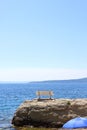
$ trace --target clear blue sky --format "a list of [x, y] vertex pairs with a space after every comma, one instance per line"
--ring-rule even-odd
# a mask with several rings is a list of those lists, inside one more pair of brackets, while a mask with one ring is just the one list
[[[13, 71], [16, 71], [20, 69], [20, 74], [18, 76], [22, 74], [21, 70], [25, 71], [25, 76], [27, 72], [28, 74], [27, 68], [29, 71], [29, 69], [34, 71], [36, 68], [36, 70], [41, 69], [41, 74], [44, 69], [47, 73], [47, 69], [54, 70], [64, 70], [69, 70], [73, 71], [71, 70], [78, 71], [80, 74], [79, 78], [83, 72], [82, 69], [86, 73], [81, 76], [87, 76], [86, 74], [87, 67], [87, 0], [3, 0], [1, 1], [0, 2], [0, 70], [1, 72], [0, 81], [8, 80], [10, 81], [11, 76], [12, 72], [14, 75]], [[35, 78], [29, 79], [29, 74], [27, 78], [17, 79], [17, 74], [15, 78], [11, 79], [12, 80], [23, 80], [35, 80]], [[40, 73], [37, 80], [39, 80]], [[52, 79], [50, 78], [44, 78], [46, 79]], [[45, 79], [43, 78], [42, 78], [43, 81]], [[3, 73], [3, 77], [2, 79], [2, 75]]]

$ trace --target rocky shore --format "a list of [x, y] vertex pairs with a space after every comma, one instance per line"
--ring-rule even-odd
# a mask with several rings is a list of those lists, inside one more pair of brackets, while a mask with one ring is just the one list
[[34, 100], [30, 100], [26, 101], [20, 105], [16, 112], [15, 112], [14, 116], [12, 120], [12, 124], [15, 126], [23, 126], [28, 125], [37, 127], [41, 126], [46, 127], [62, 127], [62, 125], [66, 122], [71, 119], [79, 116], [83, 117], [87, 117], [87, 99], [43, 99], [39, 100], [35, 99]]

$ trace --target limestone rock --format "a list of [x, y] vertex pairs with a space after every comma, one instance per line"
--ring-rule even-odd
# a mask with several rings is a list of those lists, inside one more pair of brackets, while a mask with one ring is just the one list
[[17, 110], [12, 120], [12, 124], [14, 124], [16, 126], [21, 126], [28, 125], [37, 126], [54, 127], [60, 127], [67, 121], [71, 119], [79, 116], [84, 117], [86, 117], [87, 115], [87, 99], [61, 99], [45, 100], [47, 99], [39, 100], [36, 99], [31, 101], [26, 101], [22, 104], [20, 106]]

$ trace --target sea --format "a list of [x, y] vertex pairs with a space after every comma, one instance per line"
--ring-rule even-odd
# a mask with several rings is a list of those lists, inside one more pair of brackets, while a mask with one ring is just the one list
[[14, 130], [16, 129], [12, 127], [11, 121], [13, 117], [13, 116], [17, 109], [20, 105], [22, 103], [26, 100], [32, 100], [36, 98], [37, 98], [36, 93], [36, 91], [41, 90], [50, 90], [54, 92], [53, 98], [68, 98], [72, 99], [81, 98], [87, 98], [87, 82], [69, 82], [71, 83], [63, 82], [64, 83], [60, 82], [59, 83], [51, 82], [43, 82], [37, 83], [38, 82], [34, 83], [0, 83], [0, 130]]

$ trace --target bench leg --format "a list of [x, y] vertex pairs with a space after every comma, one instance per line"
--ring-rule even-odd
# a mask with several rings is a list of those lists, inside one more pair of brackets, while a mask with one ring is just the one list
[[50, 94], [50, 98], [51, 100], [51, 96]]

